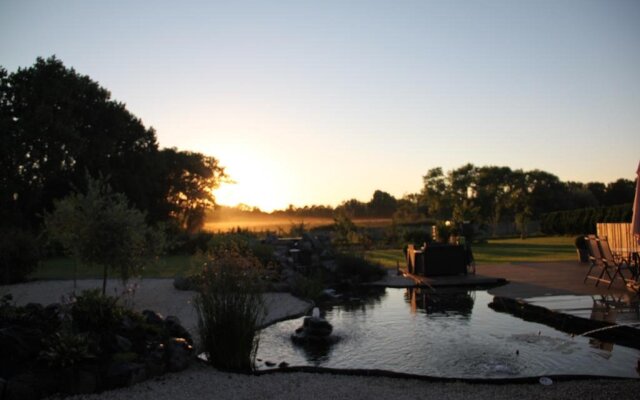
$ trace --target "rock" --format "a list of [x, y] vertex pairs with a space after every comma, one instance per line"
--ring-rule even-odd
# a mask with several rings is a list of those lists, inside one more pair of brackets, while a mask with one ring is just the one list
[[172, 338], [167, 342], [166, 347], [167, 369], [172, 372], [177, 372], [186, 369], [192, 361], [194, 353], [193, 348], [184, 338]]
[[143, 381], [147, 378], [146, 371], [144, 365], [138, 363], [128, 362], [117, 362], [108, 367], [106, 377], [106, 384], [108, 388], [125, 387]]
[[162, 315], [151, 310], [142, 310], [142, 314], [145, 318], [146, 322], [159, 325], [164, 323], [164, 319]]
[[165, 326], [170, 336], [177, 338], [182, 338], [186, 339], [189, 344], [193, 344], [192, 335], [180, 324], [180, 320], [175, 316], [168, 316], [165, 320]]
[[119, 335], [115, 335], [114, 340], [115, 338], [115, 351], [118, 353], [126, 353], [130, 351], [132, 347], [132, 342], [128, 339], [124, 337]]
[[165, 359], [166, 357], [165, 346], [161, 343], [156, 343], [148, 349], [147, 353], [143, 360], [147, 371], [148, 376], [156, 376], [161, 375], [165, 372], [166, 368], [166, 363]]

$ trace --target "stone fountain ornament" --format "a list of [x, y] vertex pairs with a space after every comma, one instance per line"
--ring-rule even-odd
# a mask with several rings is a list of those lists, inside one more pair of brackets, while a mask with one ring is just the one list
[[311, 316], [304, 317], [303, 321], [303, 325], [295, 330], [291, 337], [294, 342], [302, 344], [309, 343], [332, 343], [337, 341], [337, 337], [331, 334], [333, 330], [333, 326], [325, 319], [321, 317], [319, 308], [314, 307]]

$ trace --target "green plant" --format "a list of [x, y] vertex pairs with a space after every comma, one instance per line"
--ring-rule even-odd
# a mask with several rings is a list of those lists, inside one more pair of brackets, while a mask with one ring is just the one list
[[95, 358], [95, 357], [90, 351], [89, 340], [87, 334], [76, 334], [64, 330], [54, 334], [45, 341], [45, 349], [41, 351], [40, 358], [46, 362], [50, 367], [59, 368], [71, 367], [81, 362]]
[[117, 298], [102, 295], [98, 289], [84, 290], [76, 299], [76, 301], [73, 305], [71, 312], [74, 328], [79, 332], [95, 332], [99, 333], [113, 330], [120, 322], [125, 312], [124, 308], [116, 304]]
[[382, 278], [386, 275], [386, 270], [380, 265], [370, 262], [362, 257], [349, 254], [341, 254], [336, 257], [337, 268], [336, 269], [336, 275], [339, 279], [352, 281], [353, 282], [370, 282], [378, 280]]
[[51, 240], [58, 243], [81, 264], [92, 265], [100, 265], [103, 269], [103, 281], [102, 294], [106, 293], [108, 269], [118, 269], [123, 282], [150, 263], [164, 248], [164, 236], [161, 232], [148, 227], [145, 222], [145, 214], [129, 206], [128, 201], [123, 194], [113, 192], [104, 179], [93, 179], [87, 175], [87, 194], [75, 193], [63, 199], [54, 202], [54, 212], [45, 214], [45, 228]]
[[299, 275], [295, 278], [294, 283], [291, 289], [292, 294], [300, 298], [312, 300], [314, 301], [320, 298], [325, 287], [324, 282], [324, 275], [321, 270], [317, 269], [308, 276]]
[[227, 252], [210, 261], [206, 264], [202, 273], [202, 285], [194, 303], [198, 318], [198, 325], [201, 342], [210, 364], [218, 368], [234, 370], [250, 370], [254, 367], [255, 356], [259, 343], [258, 327], [264, 312], [260, 281], [260, 263], [256, 258], [232, 252]]

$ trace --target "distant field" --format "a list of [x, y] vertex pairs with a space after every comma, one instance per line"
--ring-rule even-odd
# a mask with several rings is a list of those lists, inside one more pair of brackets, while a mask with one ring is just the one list
[[[287, 218], [267, 217], [261, 216], [261, 217], [250, 219], [242, 219], [218, 221], [210, 221], [206, 223], [204, 229], [211, 232], [226, 232], [239, 227], [243, 229], [247, 229], [255, 232], [268, 231], [272, 231], [278, 233], [287, 233], [296, 225], [304, 223], [305, 229], [310, 229], [325, 226], [329, 226], [334, 224], [333, 218]], [[376, 227], [389, 225], [390, 219], [381, 218], [373, 219], [354, 219], [353, 221], [357, 226], [370, 227]]]
[[[472, 249], [476, 264], [487, 264], [517, 262], [543, 262], [576, 260], [576, 254], [573, 237], [553, 236], [551, 237], [542, 237], [523, 239], [502, 239], [490, 240], [485, 244], [473, 244]], [[402, 267], [405, 262], [403, 253], [401, 249], [381, 249], [366, 252], [366, 257], [372, 261], [377, 262], [388, 268], [395, 268], [398, 261]]]

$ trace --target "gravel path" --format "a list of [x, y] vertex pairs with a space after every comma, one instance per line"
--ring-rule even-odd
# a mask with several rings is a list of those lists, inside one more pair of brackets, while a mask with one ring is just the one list
[[69, 397], [70, 400], [119, 400], [142, 399], [157, 400], [196, 399], [270, 399], [287, 400], [292, 399], [319, 400], [344, 399], [350, 400], [387, 399], [399, 400], [408, 399], [465, 399], [476, 398], [496, 400], [517, 398], [519, 400], [536, 399], [591, 399], [596, 398], [621, 400], [628, 399], [637, 399], [637, 394], [640, 389], [640, 381], [622, 381], [602, 380], [559, 382], [547, 387], [537, 384], [514, 384], [502, 385], [451, 383], [435, 383], [416, 380], [303, 373], [282, 373], [257, 376], [251, 376], [221, 372], [205, 366], [197, 366], [178, 374], [169, 374], [154, 380], [147, 381], [126, 389], [120, 389], [93, 395]]
[[[126, 289], [119, 280], [109, 279], [107, 287], [107, 293], [122, 297], [122, 301], [129, 304], [135, 309], [140, 310], [148, 309], [158, 312], [164, 316], [173, 315], [179, 318], [185, 328], [197, 339], [197, 316], [192, 302], [195, 292], [176, 290], [173, 286], [173, 279], [155, 279], [131, 280], [128, 286], [137, 285], [134, 293], [124, 294]], [[31, 302], [45, 305], [61, 301], [62, 296], [68, 296], [74, 292], [74, 284], [72, 280], [53, 280], [49, 281], [40, 281], [4, 286], [0, 286], [0, 296], [10, 292], [16, 305], [24, 305]], [[274, 322], [306, 313], [312, 305], [287, 293], [267, 293], [264, 295], [267, 312], [260, 325], [267, 325]], [[89, 279], [77, 281], [75, 293], [79, 293], [83, 290], [102, 287], [102, 280]]]

